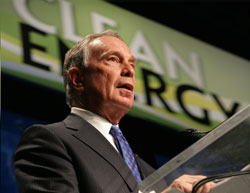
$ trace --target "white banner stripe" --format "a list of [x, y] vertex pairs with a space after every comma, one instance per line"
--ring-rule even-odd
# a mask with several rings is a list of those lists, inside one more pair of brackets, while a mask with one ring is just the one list
[[31, 66], [21, 64], [17, 64], [2, 60], [2, 67], [7, 69], [30, 75], [39, 77], [45, 79], [46, 79], [60, 83], [64, 84], [63, 83], [63, 77], [60, 75], [55, 74], [38, 68]]

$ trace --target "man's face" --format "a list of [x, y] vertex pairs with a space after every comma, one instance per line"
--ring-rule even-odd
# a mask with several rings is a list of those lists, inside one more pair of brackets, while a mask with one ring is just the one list
[[134, 97], [135, 75], [135, 69], [136, 61], [130, 50], [124, 42], [119, 39], [115, 37], [107, 36], [103, 36], [92, 41], [89, 46], [90, 52], [88, 63], [88, 67], [84, 74], [84, 95], [87, 96], [88, 109], [98, 113], [99, 114], [105, 114], [111, 112], [122, 112], [127, 113], [133, 104]]

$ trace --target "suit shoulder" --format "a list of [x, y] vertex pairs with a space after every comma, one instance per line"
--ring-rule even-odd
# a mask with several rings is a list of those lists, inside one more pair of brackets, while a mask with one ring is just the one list
[[55, 141], [55, 138], [58, 138], [58, 135], [56, 131], [57, 129], [55, 128], [62, 128], [63, 124], [62, 122], [57, 122], [59, 123], [47, 124], [48, 125], [42, 124], [35, 124], [27, 128], [24, 133], [20, 141], [25, 141], [29, 140], [32, 141], [36, 139], [46, 139]]
[[70, 127], [66, 126], [67, 122], [70, 122], [67, 120], [73, 121], [78, 120], [73, 116], [71, 115], [66, 118], [66, 119], [62, 121], [49, 124], [35, 124], [26, 129], [21, 140], [22, 142], [25, 138], [26, 140], [28, 139], [32, 141], [37, 138], [38, 139], [46, 139], [46, 140], [55, 142], [60, 143], [65, 145], [65, 144], [69, 143], [70, 138], [71, 138], [73, 133], [75, 132], [74, 128], [68, 128]]
[[65, 127], [63, 123], [64, 122], [56, 122], [58, 123], [46, 124], [35, 124], [27, 128], [24, 133], [23, 136], [33, 135], [34, 134], [49, 133], [54, 134], [58, 132], [56, 131], [60, 128], [64, 128]]

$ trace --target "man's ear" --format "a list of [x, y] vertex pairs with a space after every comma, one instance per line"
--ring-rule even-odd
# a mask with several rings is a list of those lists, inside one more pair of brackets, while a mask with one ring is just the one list
[[83, 81], [84, 79], [82, 70], [77, 67], [73, 67], [69, 69], [68, 74], [68, 78], [71, 83], [76, 90], [81, 91], [83, 92], [84, 90], [84, 81]]

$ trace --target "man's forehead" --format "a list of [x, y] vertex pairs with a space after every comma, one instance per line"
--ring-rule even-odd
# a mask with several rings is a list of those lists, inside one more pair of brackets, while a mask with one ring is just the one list
[[114, 36], [102, 36], [97, 38], [96, 38], [90, 42], [90, 45], [93, 46], [97, 46], [99, 45], [106, 46], [114, 44], [118, 42], [124, 44], [126, 44], [123, 41], [118, 38]]
[[102, 45], [103, 43], [100, 38], [97, 38], [95, 39], [90, 42], [91, 46]]
[[127, 45], [123, 41], [116, 37], [110, 36], [103, 36], [95, 39], [90, 42], [90, 46], [92, 47], [92, 51], [97, 52], [100, 54], [102, 54], [104, 52], [117, 52], [122, 50], [127, 52], [127, 51], [132, 55], [131, 51], [130, 50]]

